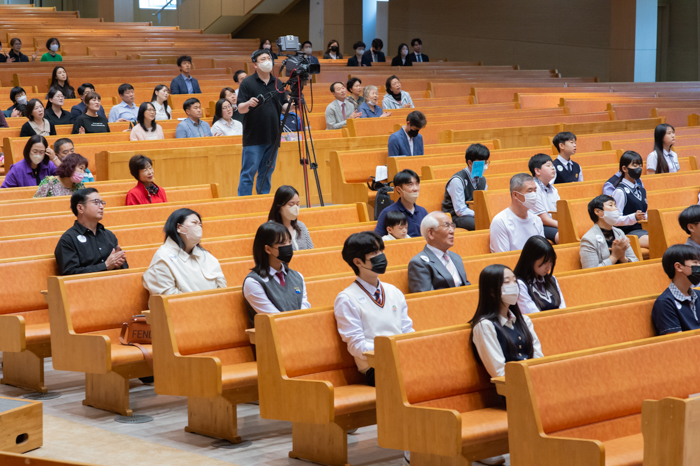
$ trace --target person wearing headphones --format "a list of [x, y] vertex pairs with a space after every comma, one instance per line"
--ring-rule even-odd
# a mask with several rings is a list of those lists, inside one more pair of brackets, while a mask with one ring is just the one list
[[286, 95], [283, 91], [284, 86], [282, 82], [271, 74], [274, 64], [270, 49], [259, 49], [252, 54], [251, 58], [255, 72], [243, 80], [239, 88], [238, 101], [238, 112], [243, 115], [242, 162], [238, 191], [239, 196], [252, 195], [253, 183], [257, 172], [256, 190], [257, 194], [269, 194], [271, 187], [271, 178], [274, 171], [277, 152], [276, 144], [279, 137], [281, 108], [287, 101]]

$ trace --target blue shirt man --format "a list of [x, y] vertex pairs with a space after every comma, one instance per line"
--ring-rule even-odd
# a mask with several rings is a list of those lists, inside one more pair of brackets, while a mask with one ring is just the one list
[[174, 95], [181, 94], [199, 94], [201, 91], [197, 80], [191, 76], [192, 58], [188, 56], [182, 56], [177, 59], [177, 64], [180, 69], [181, 73], [172, 80], [170, 87], [170, 93]]
[[209, 124], [201, 119], [202, 115], [202, 111], [201, 104], [197, 98], [191, 98], [184, 101], [183, 108], [188, 116], [188, 118], [180, 122], [176, 129], [176, 138], [189, 138], [208, 137], [212, 136], [211, 130]]
[[108, 120], [110, 123], [124, 121], [136, 121], [138, 114], [138, 106], [134, 105], [135, 97], [134, 87], [129, 84], [121, 84], [118, 89], [119, 94], [122, 99], [122, 102], [114, 106], [110, 111]]

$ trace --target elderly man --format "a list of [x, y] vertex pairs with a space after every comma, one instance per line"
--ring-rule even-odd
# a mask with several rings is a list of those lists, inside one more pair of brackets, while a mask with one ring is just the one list
[[117, 269], [124, 269], [128, 268], [124, 251], [120, 248], [116, 236], [110, 231], [105, 229], [99, 221], [103, 218], [105, 203], [96, 189], [92, 188], [77, 190], [71, 197], [71, 209], [77, 218], [73, 226], [62, 235], [55, 249], [55, 256], [60, 275], [68, 275], [88, 273]]
[[537, 186], [532, 176], [525, 173], [520, 173], [513, 176], [510, 181], [511, 205], [496, 215], [493, 219], [490, 226], [490, 246], [491, 252], [502, 252], [520, 250], [531, 236], [545, 236], [542, 219], [533, 213], [537, 205]]
[[409, 290], [412, 293], [470, 285], [460, 256], [448, 250], [454, 245], [454, 235], [455, 225], [447, 214], [440, 212], [431, 212], [422, 220], [420, 230], [427, 243], [422, 252], [413, 257], [409, 262], [408, 269]]
[[340, 82], [335, 82], [330, 87], [331, 92], [336, 99], [328, 105], [325, 112], [325, 117], [327, 126], [326, 130], [336, 129], [340, 129], [347, 124], [347, 119], [352, 118], [358, 118], [362, 115], [356, 109], [354, 105], [351, 101], [347, 100], [347, 91], [345, 85]]

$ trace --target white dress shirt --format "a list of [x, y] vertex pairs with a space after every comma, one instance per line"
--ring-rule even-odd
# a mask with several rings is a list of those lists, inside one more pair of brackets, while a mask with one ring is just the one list
[[[491, 377], [500, 377], [505, 375], [505, 359], [503, 352], [499, 343], [494, 324], [491, 320], [484, 319], [480, 321], [474, 326], [472, 331], [473, 341], [481, 360]], [[543, 355], [540, 342], [535, 332], [529, 316], [523, 315], [524, 321], [532, 337], [533, 351], [533, 358], [541, 358]], [[516, 320], [515, 314], [508, 310], [509, 318], [507, 319], [499, 314], [499, 321], [502, 326], [507, 326], [512, 329]]]
[[410, 149], [409, 153], [412, 154], [413, 154], [413, 148], [414, 146], [413, 139], [407, 132], [405, 128], [406, 127], [402, 127], [408, 139], [408, 141]]
[[[679, 162], [677, 154], [673, 151], [668, 152], [667, 150], [663, 149], [663, 153], [666, 159], [669, 169], [669, 173], [673, 173], [679, 171]], [[657, 170], [658, 157], [656, 151], [652, 151], [648, 156], [646, 162], [646, 169]]]
[[[468, 207], [465, 199], [464, 186], [460, 178], [454, 177], [449, 183], [447, 189], [452, 201], [453, 208], [458, 217], [470, 216], [474, 218], [474, 211]], [[471, 182], [475, 190], [476, 188], [476, 184], [471, 176], [469, 168], [465, 167], [464, 171], [468, 174], [468, 182]], [[485, 191], [487, 188], [487, 184], [484, 189]]]
[[[243, 285], [243, 293], [245, 298], [253, 309], [258, 313], [272, 314], [281, 312], [272, 303], [267, 296], [261, 284], [256, 279], [246, 279]], [[307, 297], [307, 289], [304, 283], [301, 309], [307, 309], [311, 307]], [[269, 273], [270, 277], [281, 285], [281, 281], [277, 275], [278, 271], [270, 266]], [[266, 278], [260, 277], [266, 283], [271, 279], [268, 277]], [[283, 267], [282, 272], [286, 278], [287, 270]]]
[[[557, 211], [557, 202], [560, 198], [557, 188], [551, 182], [546, 186], [537, 178], [535, 176], [535, 181], [537, 185], [537, 199], [535, 208], [533, 209], [533, 213], [538, 216], [545, 213]], [[549, 214], [550, 218], [551, 214]]]
[[220, 118], [217, 122], [212, 125], [211, 130], [212, 134], [215, 136], [221, 135], [226, 136], [234, 136], [243, 134], [243, 128], [242, 123], [236, 120], [232, 119], [228, 124], [224, 118]]
[[[156, 121], [161, 120], [167, 120], [172, 119], [172, 111], [166, 101], [162, 106], [157, 101], [153, 101], [152, 104], [156, 110], [156, 118], [155, 116]], [[166, 112], [167, 109], [167, 114]]]
[[148, 268], [142, 276], [142, 282], [145, 288], [153, 295], [166, 295], [223, 288], [227, 286], [226, 280], [218, 260], [208, 252], [199, 247], [195, 247], [190, 255], [183, 250], [169, 237], [165, 242], [156, 252]]
[[[446, 268], [449, 272], [451, 269], [451, 274], [455, 283], [455, 287], [460, 287], [463, 283], [460, 277], [456, 267], [454, 263], [448, 254], [430, 245], [426, 244], [427, 248], [437, 257]], [[445, 254], [447, 254], [447, 259], [445, 259]]]
[[414, 52], [414, 54], [416, 58], [416, 62], [422, 62], [422, 54], [417, 52]]
[[[634, 184], [625, 179], [624, 178], [613, 192], [612, 195], [620, 214], [619, 219], [615, 226], [627, 226], [635, 224], [639, 222], [636, 218], [636, 213], [634, 212], [628, 215], [623, 215], [623, 212], [626, 205], [626, 195], [623, 189], [626, 187], [634, 192], [637, 188]], [[645, 217], [646, 219], [646, 212]]]
[[[375, 329], [365, 328], [367, 322], [362, 316], [379, 309], [369, 298], [362, 297], [357, 300], [348, 292], [351, 287], [358, 287], [354, 282], [349, 288], [339, 293], [334, 304], [334, 309], [338, 330], [343, 340], [348, 345], [348, 350], [354, 357], [359, 370], [364, 373], [369, 367], [363, 352], [375, 350], [373, 338], [368, 339], [366, 335], [375, 334]], [[401, 333], [413, 332], [412, 321], [407, 312], [407, 305], [403, 293], [391, 284], [377, 283], [384, 287], [385, 295], [384, 310], [391, 312], [395, 305], [401, 317]], [[359, 276], [355, 279], [370, 295], [374, 295], [378, 288], [363, 280]]]
[[[519, 295], [517, 303], [522, 314], [527, 314], [539, 312], [541, 311], [534, 302], [529, 294], [527, 286], [523, 280], [519, 279], [517, 281], [519, 288]], [[566, 307], [565, 301], [558, 282], [554, 276], [551, 277], [553, 279], [560, 297], [560, 304], [559, 308], [562, 309]]]
[[529, 210], [525, 219], [519, 217], [508, 207], [495, 216], [490, 225], [490, 248], [492, 253], [521, 250], [525, 243], [530, 237], [535, 235], [544, 236], [543, 224], [541, 219]]
[[[558, 155], [557, 159], [563, 166], [568, 168], [568, 170], [572, 170], [573, 168], [573, 161], [569, 160], [568, 161], [563, 157], [560, 155]], [[581, 170], [579, 174], [579, 177], [577, 181], [582, 182], [584, 181], [583, 176], [583, 171], [581, 167]], [[556, 175], [555, 177], [550, 183], [554, 183], [556, 179]], [[558, 170], [555, 170], [555, 173], [558, 173]]]

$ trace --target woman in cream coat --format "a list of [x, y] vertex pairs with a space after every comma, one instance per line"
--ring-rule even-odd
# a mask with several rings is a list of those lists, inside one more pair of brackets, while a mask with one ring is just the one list
[[142, 281], [145, 288], [153, 295], [166, 295], [207, 290], [226, 287], [226, 281], [218, 260], [199, 245], [202, 237], [202, 224], [200, 214], [184, 207], [172, 213], [166, 222], [164, 230], [166, 238], [165, 242], [156, 252], [147, 271], [143, 275]]

